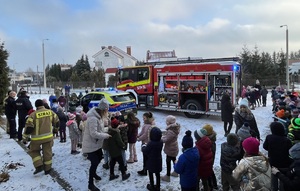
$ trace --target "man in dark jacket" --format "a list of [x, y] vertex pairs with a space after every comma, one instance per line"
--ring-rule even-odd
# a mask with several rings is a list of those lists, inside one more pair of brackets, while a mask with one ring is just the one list
[[16, 128], [16, 111], [17, 113], [16, 107], [16, 103], [15, 99], [16, 95], [16, 92], [12, 91], [10, 91], [8, 96], [6, 100], [5, 98], [5, 113], [7, 120], [8, 123], [6, 124], [8, 125], [10, 130], [9, 129], [10, 138], [16, 138], [16, 133], [17, 135]]
[[25, 119], [28, 114], [28, 111], [31, 109], [33, 109], [33, 107], [30, 101], [26, 91], [22, 91], [20, 94], [20, 95], [16, 101], [16, 108], [18, 112], [18, 119], [19, 117], [18, 124], [18, 141], [22, 141], [22, 133], [23, 129], [25, 126], [26, 121]]

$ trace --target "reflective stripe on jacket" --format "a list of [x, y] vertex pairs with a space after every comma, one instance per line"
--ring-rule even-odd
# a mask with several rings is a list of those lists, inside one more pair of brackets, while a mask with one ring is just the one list
[[49, 141], [53, 139], [53, 127], [57, 126], [59, 121], [58, 116], [51, 110], [47, 109], [43, 106], [39, 106], [36, 111], [30, 114], [26, 122], [25, 128], [24, 132], [25, 132], [27, 127], [33, 127], [34, 129], [32, 133], [31, 134], [31, 141], [40, 141], [45, 142]]

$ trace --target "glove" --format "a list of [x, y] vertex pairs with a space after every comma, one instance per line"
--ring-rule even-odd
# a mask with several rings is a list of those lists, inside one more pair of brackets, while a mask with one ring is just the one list
[[272, 167], [271, 170], [272, 174], [276, 175], [279, 171], [280, 172], [276, 167]]
[[34, 129], [34, 127], [28, 126], [27, 125], [25, 132], [23, 133], [27, 134], [27, 135], [32, 133]]

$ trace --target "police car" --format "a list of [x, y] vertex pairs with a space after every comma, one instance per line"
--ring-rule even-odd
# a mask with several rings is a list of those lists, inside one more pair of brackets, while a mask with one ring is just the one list
[[97, 107], [101, 99], [104, 98], [110, 103], [109, 112], [115, 112], [120, 111], [125, 118], [129, 112], [133, 112], [137, 115], [137, 107], [135, 99], [129, 93], [112, 88], [96, 88], [95, 91], [89, 93], [83, 96], [80, 100], [80, 104], [85, 112], [88, 112], [88, 110], [94, 107]]

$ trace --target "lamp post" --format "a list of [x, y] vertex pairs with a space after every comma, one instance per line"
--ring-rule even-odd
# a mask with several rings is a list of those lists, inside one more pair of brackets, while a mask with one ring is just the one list
[[44, 80], [44, 90], [46, 90], [46, 74], [45, 61], [45, 57], [44, 46], [44, 42], [45, 40], [49, 40], [50, 39], [43, 39], [42, 42], [42, 47], [43, 61], [43, 66]]
[[281, 27], [286, 27], [286, 76], [287, 86], [287, 90], [288, 92], [290, 87], [289, 76], [289, 57], [288, 53], [289, 55], [288, 48], [288, 25], [282, 25], [279, 27], [283, 28]]

